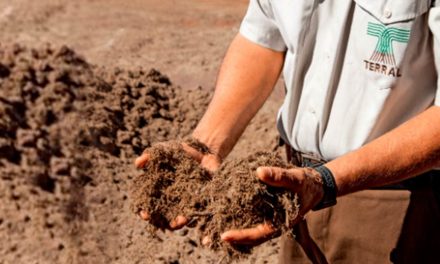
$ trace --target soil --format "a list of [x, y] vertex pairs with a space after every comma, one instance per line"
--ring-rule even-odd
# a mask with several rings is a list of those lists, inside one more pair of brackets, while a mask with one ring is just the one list
[[145, 173], [133, 179], [133, 184], [131, 197], [133, 201], [132, 205], [134, 213], [138, 215], [141, 210], [148, 212], [150, 216], [149, 223], [158, 228], [164, 229], [169, 227], [170, 222], [180, 215], [190, 218], [196, 213], [205, 211], [206, 205], [204, 197], [206, 195], [205, 190], [207, 185], [211, 180], [211, 173], [200, 166], [196, 161], [186, 154], [179, 141], [173, 141], [166, 144], [167, 145], [158, 144], [148, 149], [150, 159], [143, 169]]
[[[297, 196], [286, 190], [269, 186], [259, 181], [255, 175], [256, 169], [261, 166], [274, 166], [286, 168], [291, 168], [279, 155], [269, 152], [257, 152], [245, 158], [231, 160], [224, 163], [217, 171], [213, 172], [204, 169], [182, 149], [182, 140], [164, 143], [159, 143], [148, 149], [149, 160], [143, 169], [144, 173], [134, 179], [131, 197], [134, 213], [138, 214], [144, 209], [150, 216], [149, 223], [156, 228], [163, 229], [169, 228], [169, 223], [181, 214], [193, 221], [197, 221], [201, 241], [206, 237], [211, 241], [209, 248], [216, 251], [223, 249], [228, 261], [239, 257], [243, 258], [253, 250], [251, 246], [231, 246], [227, 243], [221, 243], [220, 234], [227, 230], [250, 228], [263, 223], [267, 223], [279, 228], [279, 232], [289, 230], [291, 220], [297, 219], [299, 207]], [[198, 141], [193, 140], [187, 144], [204, 153], [209, 153], [208, 148]]]
[[[219, 65], [230, 41], [236, 33], [248, 1], [217, 0], [159, 1], [80, 0], [76, 1], [56, 0], [18, 1], [0, 1], [0, 44], [0, 180], [0, 237], [8, 238], [0, 241], [1, 263], [218, 263], [222, 256], [201, 246], [193, 229], [185, 228], [176, 232], [159, 232], [154, 238], [145, 231], [146, 224], [131, 213], [128, 198], [130, 181], [142, 173], [133, 166], [134, 158], [153, 143], [185, 136], [191, 131], [203, 113], [211, 95]], [[278, 150], [275, 119], [283, 89], [279, 87], [252, 122], [228, 158], [240, 158], [256, 150]], [[236, 260], [235, 263], [274, 263], [279, 249], [276, 239], [261, 246], [245, 260]]]
[[[44, 222], [42, 236], [48, 234], [59, 241], [56, 247], [63, 251], [67, 247], [78, 250], [80, 255], [88, 255], [95, 247], [90, 245], [82, 247], [82, 240], [91, 226], [83, 227], [93, 215], [93, 207], [115, 202], [104, 193], [92, 190], [102, 184], [117, 183], [131, 179], [133, 174], [124, 171], [134, 158], [153, 142], [163, 141], [190, 132], [200, 117], [209, 100], [208, 93], [202, 91], [176, 90], [167, 77], [154, 70], [146, 72], [141, 69], [134, 71], [125, 71], [121, 69], [105, 70], [89, 64], [72, 50], [66, 47], [58, 48], [30, 49], [17, 45], [0, 49], [0, 64], [2, 71], [0, 97], [0, 147], [1, 151], [0, 172], [5, 198], [9, 197], [20, 213], [23, 220], [17, 223], [8, 218], [2, 219], [12, 237], [26, 234], [14, 233], [15, 228], [24, 228], [28, 224]], [[52, 254], [50, 262], [60, 262], [58, 254]], [[21, 245], [12, 245], [11, 253], [21, 249]], [[16, 254], [25, 254], [39, 245], [34, 246]], [[127, 195], [123, 193], [120, 203], [127, 199]], [[119, 217], [115, 216], [111, 221], [117, 221]]]
[[208, 236], [212, 242], [210, 248], [215, 250], [221, 248], [225, 250], [229, 257], [243, 257], [244, 255], [239, 253], [251, 253], [252, 247], [248, 246], [232, 247], [226, 243], [222, 243], [220, 239], [220, 234], [227, 230], [237, 229], [252, 228], [259, 224], [265, 223], [270, 224], [284, 232], [288, 230], [290, 225], [290, 220], [297, 219], [299, 207], [297, 195], [283, 189], [269, 186], [258, 180], [255, 174], [258, 167], [263, 166], [273, 166], [285, 168], [291, 167], [281, 158], [277, 154], [269, 152], [256, 152], [245, 158], [232, 160], [227, 162], [220, 167], [218, 171], [214, 174], [213, 179], [210, 183], [204, 196], [208, 198], [207, 207], [206, 211], [211, 215], [206, 221], [203, 226], [204, 234]]

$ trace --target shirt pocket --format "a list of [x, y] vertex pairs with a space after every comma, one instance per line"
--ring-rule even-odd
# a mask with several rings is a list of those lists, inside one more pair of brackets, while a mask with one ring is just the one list
[[[397, 80], [404, 75], [403, 70], [407, 65], [408, 57], [413, 50], [410, 46], [418, 45], [422, 42], [423, 34], [419, 33], [420, 25], [424, 24], [427, 13], [431, 5], [431, 0], [354, 0], [359, 10], [358, 17], [354, 31], [352, 36], [357, 38], [354, 47], [358, 59], [362, 58], [364, 62], [363, 73], [366, 82], [371, 86], [375, 86], [381, 90], [386, 91], [394, 87]], [[360, 29], [361, 32], [356, 32]]]
[[354, 0], [358, 6], [375, 18], [383, 24], [386, 25], [413, 20], [418, 17], [427, 12], [431, 4], [431, 0], [365, 0]]

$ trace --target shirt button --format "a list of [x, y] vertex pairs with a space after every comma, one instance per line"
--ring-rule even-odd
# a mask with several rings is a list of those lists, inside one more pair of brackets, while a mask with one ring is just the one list
[[308, 110], [311, 114], [315, 114], [316, 112], [314, 108], [310, 107], [309, 106]]
[[388, 19], [391, 18], [392, 14], [393, 13], [389, 10], [385, 10], [384, 13], [384, 17]]

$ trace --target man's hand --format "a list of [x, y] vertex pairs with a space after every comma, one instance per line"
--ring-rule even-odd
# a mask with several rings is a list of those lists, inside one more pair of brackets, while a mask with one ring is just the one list
[[[324, 194], [323, 190], [321, 177], [318, 172], [311, 168], [301, 168], [285, 169], [274, 167], [259, 167], [256, 172], [258, 178], [265, 183], [271, 186], [285, 188], [297, 194], [299, 198], [300, 207], [298, 217], [291, 220], [292, 227], [304, 218], [305, 214], [317, 205], [322, 199]], [[279, 229], [279, 227], [275, 227], [267, 223], [263, 223], [253, 228], [238, 230], [231, 230], [227, 231], [220, 236], [222, 240], [233, 244], [252, 245], [258, 245], [274, 237]]]
[[[202, 167], [210, 171], [214, 171], [220, 166], [221, 160], [217, 155], [209, 153], [202, 153], [194, 148], [185, 143], [182, 143], [182, 147], [185, 152], [191, 157], [198, 162], [199, 162]], [[178, 216], [168, 224], [171, 230], [175, 230], [183, 227], [188, 223], [189, 219], [184, 216]], [[135, 161], [135, 166], [140, 169], [144, 167], [148, 163], [150, 159], [150, 155], [147, 148]], [[145, 211], [141, 211], [139, 214], [143, 220], [148, 221], [150, 217], [149, 213]], [[171, 147], [171, 144], [168, 142], [164, 142], [162, 143], [158, 143], [166, 147]]]

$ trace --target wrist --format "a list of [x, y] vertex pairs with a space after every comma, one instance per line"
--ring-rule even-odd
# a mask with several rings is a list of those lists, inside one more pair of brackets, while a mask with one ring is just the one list
[[199, 156], [198, 160], [203, 166], [204, 167], [212, 171], [216, 170], [220, 165], [222, 162], [222, 157], [203, 142], [199, 139], [193, 136], [190, 136], [185, 139], [184, 140], [184, 144], [192, 149], [198, 153], [198, 154], [193, 156]]
[[222, 161], [223, 161], [226, 156], [225, 151], [224, 152], [222, 145], [223, 146], [226, 139], [218, 136], [214, 136], [214, 132], [206, 133], [204, 133], [196, 129], [192, 134], [190, 137], [191, 138], [199, 142], [205, 146], [206, 146], [209, 155], [214, 157], [221, 162]]

